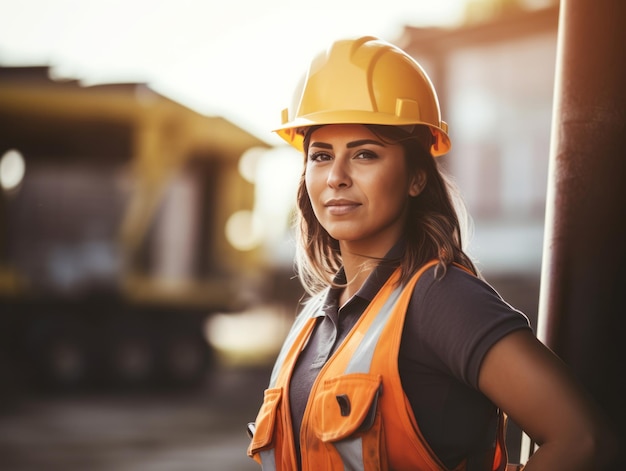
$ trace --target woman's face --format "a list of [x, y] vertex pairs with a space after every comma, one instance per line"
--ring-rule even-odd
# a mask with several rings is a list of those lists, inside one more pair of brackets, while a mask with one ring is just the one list
[[333, 238], [338, 240], [342, 249], [348, 247], [362, 254], [381, 258], [400, 237], [404, 228], [408, 198], [419, 194], [425, 183], [423, 171], [413, 175], [408, 175], [403, 146], [396, 144], [389, 144], [384, 142], [363, 125], [343, 124], [324, 126], [314, 131], [310, 137], [305, 173], [305, 182], [313, 210], [319, 222]]

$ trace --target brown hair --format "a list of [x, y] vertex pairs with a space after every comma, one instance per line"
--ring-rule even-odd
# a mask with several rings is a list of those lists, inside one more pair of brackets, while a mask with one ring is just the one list
[[[418, 196], [410, 198], [405, 229], [405, 250], [399, 261], [401, 269], [401, 283], [405, 283], [424, 263], [438, 258], [437, 277], [444, 277], [448, 264], [458, 263], [478, 275], [477, 269], [463, 249], [460, 216], [466, 216], [459, 193], [453, 183], [442, 171], [429, 151], [433, 137], [428, 127], [416, 125], [409, 128], [380, 125], [364, 125], [385, 143], [401, 144], [404, 149], [408, 172], [423, 171], [426, 176], [426, 185]], [[305, 166], [299, 184], [297, 196], [296, 233], [296, 268], [304, 288], [310, 294], [315, 294], [330, 284], [342, 264], [338, 241], [331, 237], [314, 215], [305, 183]], [[305, 129], [304, 152], [306, 157], [312, 132], [320, 126]]]

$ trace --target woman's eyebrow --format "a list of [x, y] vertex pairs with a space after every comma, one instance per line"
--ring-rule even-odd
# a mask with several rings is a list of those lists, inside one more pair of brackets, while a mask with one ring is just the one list
[[349, 142], [346, 146], [347, 148], [351, 148], [358, 147], [364, 145], [370, 144], [373, 145], [384, 146], [384, 144], [376, 140], [368, 139], [362, 139], [364, 140], [359, 140], [351, 142]]
[[309, 147], [317, 147], [327, 149], [332, 149], [332, 145], [327, 143], [319, 142], [312, 142]]
[[[357, 147], [368, 144], [373, 145], [384, 146], [384, 144], [376, 140], [368, 139], [363, 139], [361, 140], [353, 141], [346, 144], [346, 148], [352, 148]], [[332, 149], [333, 147], [331, 144], [322, 142], [314, 142], [310, 144], [310, 147], [316, 147], [326, 149]]]

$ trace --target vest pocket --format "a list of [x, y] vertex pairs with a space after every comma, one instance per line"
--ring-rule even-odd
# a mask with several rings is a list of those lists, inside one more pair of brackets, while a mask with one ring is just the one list
[[368, 431], [373, 425], [377, 416], [378, 398], [382, 384], [381, 376], [361, 373], [354, 373], [341, 376], [325, 381], [314, 405], [313, 422], [313, 428], [316, 435], [322, 442], [335, 442], [346, 438], [354, 434]]
[[278, 411], [282, 396], [282, 388], [271, 388], [264, 391], [264, 400], [255, 421], [255, 430], [248, 449], [248, 455], [251, 456], [260, 451], [272, 447], [276, 433], [279, 432], [275, 428], [277, 427]]

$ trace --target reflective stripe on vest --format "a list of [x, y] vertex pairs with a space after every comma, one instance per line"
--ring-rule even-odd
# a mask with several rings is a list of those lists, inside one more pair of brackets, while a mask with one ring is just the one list
[[[344, 371], [345, 374], [356, 373], [367, 373], [369, 372], [375, 348], [383, 329], [387, 322], [390, 316], [402, 290], [402, 287], [398, 286], [391, 294], [367, 331], [366, 335], [362, 338]], [[360, 436], [353, 436], [334, 443], [334, 445], [342, 459], [343, 463], [343, 469], [347, 471], [360, 471], [365, 469], [363, 457], [363, 444]]]
[[[270, 415], [275, 414], [279, 417], [271, 417], [272, 424], [266, 432], [259, 419], [263, 413], [267, 402], [266, 398], [257, 418], [256, 422], [257, 428], [248, 449], [248, 455], [261, 464], [263, 471], [292, 470], [296, 469], [295, 458], [295, 450], [290, 450], [293, 456], [291, 460], [281, 452], [283, 441], [287, 447], [292, 446], [293, 437], [289, 412], [286, 408], [283, 415], [278, 414], [279, 404], [283, 399], [279, 398], [268, 413]], [[303, 349], [315, 323], [315, 318], [324, 313], [321, 310], [328, 291], [327, 289], [308, 300], [294, 322], [282, 346], [272, 371], [267, 391], [276, 391], [278, 384], [285, 386], [299, 352]], [[278, 428], [277, 421], [284, 422], [284, 437], [274, 437]], [[278, 465], [276, 453], [280, 453], [278, 463], [288, 462], [285, 466]], [[261, 439], [257, 434], [259, 430], [265, 434]], [[255, 447], [259, 447], [259, 451], [255, 453]], [[279, 390], [282, 394], [284, 387]], [[268, 422], [267, 418], [261, 422]]]
[[274, 387], [277, 382], [278, 376], [283, 365], [286, 357], [292, 348], [307, 321], [310, 321], [322, 308], [328, 289], [308, 300], [300, 314], [298, 315], [283, 344], [274, 365], [270, 379], [269, 387]]

